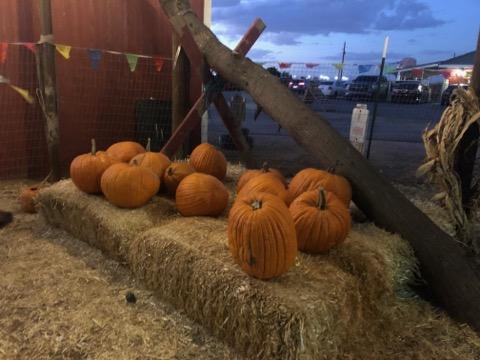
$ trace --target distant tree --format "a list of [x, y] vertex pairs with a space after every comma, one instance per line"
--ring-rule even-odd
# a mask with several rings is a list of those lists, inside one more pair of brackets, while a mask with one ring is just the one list
[[270, 68], [265, 69], [273, 75], [279, 77], [281, 76], [281, 74], [277, 68], [273, 67], [268, 67]]

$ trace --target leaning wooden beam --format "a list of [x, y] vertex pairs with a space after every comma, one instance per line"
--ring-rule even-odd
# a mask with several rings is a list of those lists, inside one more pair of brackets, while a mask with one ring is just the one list
[[391, 231], [401, 235], [410, 242], [421, 264], [422, 275], [428, 282], [434, 295], [444, 306], [453, 317], [468, 323], [476, 329], [480, 331], [480, 278], [472, 261], [466, 258], [464, 252], [451, 237], [437, 227], [430, 219], [411, 203], [396, 189], [320, 115], [316, 113], [300, 101], [275, 77], [245, 57], [239, 56], [222, 44], [208, 28], [203, 25], [191, 10], [187, 0], [158, 0], [174, 27], [188, 26], [196, 43], [210, 66], [225, 79], [246, 90], [258, 104], [296, 140], [325, 166], [335, 165], [338, 172], [347, 177], [353, 186], [355, 203], [377, 224]]
[[[249, 167], [253, 165], [253, 160], [250, 154], [250, 147], [240, 129], [237, 125], [223, 95], [220, 91], [216, 91], [208, 98], [203, 95], [199, 98], [180, 124], [179, 124], [169, 140], [161, 151], [171, 157], [178, 149], [192, 130], [198, 123], [200, 118], [208, 108], [210, 101], [213, 101], [219, 113], [224, 124], [228, 130], [236, 147], [239, 151], [243, 162]], [[236, 54], [243, 56], [246, 55], [265, 28], [265, 24], [261, 19], [257, 18], [240, 41], [235, 49]], [[189, 30], [185, 26], [177, 27], [173, 26], [177, 34], [182, 34], [182, 44], [190, 58], [199, 58], [195, 55], [198, 50]], [[211, 85], [214, 77], [208, 72], [204, 75], [205, 83]], [[220, 86], [224, 83], [220, 81]]]

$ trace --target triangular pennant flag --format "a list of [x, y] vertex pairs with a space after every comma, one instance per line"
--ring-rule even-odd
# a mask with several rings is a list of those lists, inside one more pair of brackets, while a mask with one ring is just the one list
[[279, 63], [279, 68], [281, 69], [290, 68], [292, 64], [290, 63]]
[[358, 65], [358, 72], [361, 73], [365, 73], [371, 70], [373, 66], [374, 65]]
[[344, 68], [344, 64], [340, 63], [333, 64], [333, 66], [338, 70], [340, 70]]
[[9, 84], [10, 82], [10, 80], [2, 75], [0, 75], [0, 84]]
[[137, 66], [138, 62], [138, 55], [127, 53], [125, 55], [127, 59], [130, 69], [131, 72], [134, 72]]
[[23, 97], [25, 101], [29, 103], [29, 104], [33, 104], [34, 103], [34, 99], [27, 90], [13, 85], [9, 85], [9, 86]]
[[154, 62], [155, 66], [157, 72], [161, 72], [163, 68], [165, 62], [163, 58], [162, 58], [156, 57], [158, 58], [154, 58]]
[[36, 47], [37, 44], [35, 43], [23, 43], [22, 45], [31, 51], [31, 52], [36, 53], [37, 50]]
[[93, 49], [88, 49], [89, 58], [90, 58], [91, 67], [95, 70], [97, 70], [101, 59], [102, 58], [102, 54], [101, 50]]
[[0, 43], [0, 64], [6, 63], [5, 62], [7, 58], [8, 48], [8, 43], [4, 42]]
[[72, 47], [67, 45], [55, 44], [56, 49], [65, 59], [69, 59], [70, 58], [70, 54], [71, 50]]
[[397, 70], [395, 65], [385, 64], [384, 69], [384, 73], [387, 74], [391, 74], [396, 72]]
[[310, 69], [313, 68], [317, 67], [319, 64], [317, 63], [306, 63], [305, 66]]

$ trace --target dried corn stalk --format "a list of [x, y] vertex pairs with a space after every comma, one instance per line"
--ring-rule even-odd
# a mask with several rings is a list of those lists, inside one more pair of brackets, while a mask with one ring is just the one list
[[480, 248], [478, 241], [473, 238], [472, 227], [468, 217], [462, 205], [462, 189], [459, 176], [455, 170], [455, 161], [459, 145], [469, 127], [480, 119], [480, 102], [471, 89], [469, 92], [459, 88], [455, 93], [455, 97], [443, 113], [441, 118], [434, 128], [425, 130], [422, 136], [426, 151], [426, 159], [424, 164], [417, 169], [417, 176], [427, 176], [427, 180], [438, 185], [441, 192], [434, 197], [438, 199], [444, 199], [445, 206], [457, 230], [457, 235], [464, 244], [473, 249], [478, 253]]

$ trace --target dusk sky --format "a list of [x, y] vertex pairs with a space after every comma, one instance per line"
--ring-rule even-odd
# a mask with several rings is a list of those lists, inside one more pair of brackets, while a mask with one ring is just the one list
[[257, 61], [314, 62], [339, 62], [344, 41], [347, 41], [347, 50], [346, 63], [377, 63], [382, 49], [385, 35], [390, 35], [390, 43], [388, 61], [394, 61], [409, 56], [416, 58], [418, 63], [440, 60], [474, 50], [480, 25], [480, 0], [274, 0], [213, 0], [213, 29], [222, 41], [233, 48], [255, 17], [260, 17], [267, 23], [267, 29], [248, 56]]

